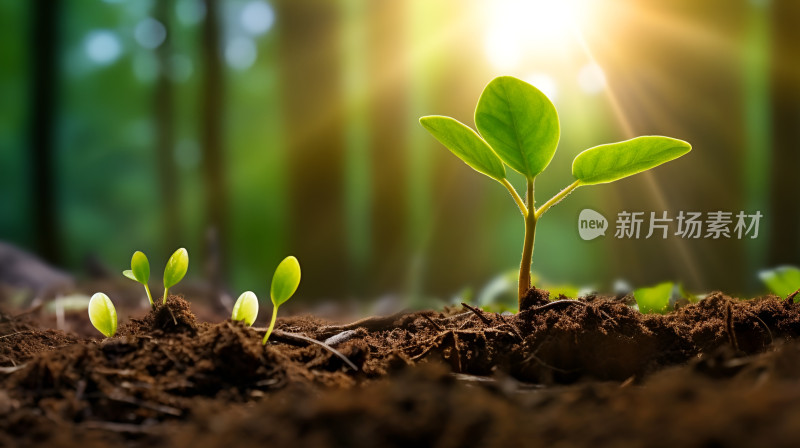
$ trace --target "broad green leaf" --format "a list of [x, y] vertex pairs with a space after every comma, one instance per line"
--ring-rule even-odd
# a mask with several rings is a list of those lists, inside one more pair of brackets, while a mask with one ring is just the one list
[[583, 151], [574, 159], [572, 168], [573, 176], [585, 185], [608, 183], [655, 167], [664, 163], [675, 159], [691, 151], [691, 145], [685, 141], [661, 136], [642, 136], [625, 141], [597, 146]]
[[138, 282], [139, 281], [134, 274], [132, 270], [126, 270], [121, 273], [124, 275], [124, 276], [130, 279]]
[[[771, 270], [766, 270], [759, 273], [760, 278], [773, 294], [785, 298], [790, 294], [794, 292], [800, 288], [800, 269], [792, 266], [782, 266]], [[795, 302], [799, 299], [795, 297]]]
[[114, 305], [106, 294], [102, 293], [96, 293], [90, 299], [88, 307], [88, 311], [91, 323], [100, 332], [107, 337], [113, 337], [117, 330], [117, 314]]
[[293, 256], [288, 256], [277, 267], [272, 280], [271, 289], [271, 300], [276, 307], [288, 300], [294, 293], [298, 287], [300, 282], [301, 272], [298, 260]]
[[558, 116], [555, 107], [545, 94], [532, 85], [513, 77], [504, 76], [493, 79], [486, 87], [480, 97], [475, 114], [476, 126], [482, 137], [489, 143], [501, 160], [515, 170], [532, 179], [547, 167], [554, 155], [560, 138], [560, 128]]
[[140, 251], [136, 251], [133, 255], [131, 261], [131, 269], [136, 280], [140, 283], [144, 284], [148, 283], [150, 274], [150, 268], [148, 260], [144, 253]]
[[232, 315], [232, 320], [237, 321], [243, 321], [250, 326], [254, 323], [258, 315], [259, 305], [256, 295], [250, 291], [246, 291], [239, 296], [233, 308]]
[[433, 135], [437, 140], [468, 165], [477, 171], [499, 181], [506, 177], [505, 168], [502, 162], [492, 149], [475, 131], [451, 117], [439, 116], [427, 116], [420, 118], [421, 125]]
[[675, 285], [671, 282], [664, 282], [652, 287], [639, 288], [634, 291], [634, 297], [639, 307], [640, 312], [646, 314], [654, 313], [663, 314], [668, 311], [670, 299]]
[[187, 272], [189, 259], [187, 250], [184, 248], [180, 248], [170, 257], [165, 268], [163, 281], [165, 288], [169, 288], [180, 282]]

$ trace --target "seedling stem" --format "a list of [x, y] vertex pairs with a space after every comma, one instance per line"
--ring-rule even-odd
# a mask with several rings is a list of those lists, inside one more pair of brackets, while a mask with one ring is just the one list
[[535, 238], [535, 231], [538, 218], [535, 212], [534, 193], [534, 179], [527, 179], [527, 191], [526, 195], [527, 207], [527, 213], [523, 213], [525, 221], [525, 231], [522, 258], [521, 261], [518, 288], [518, 296], [521, 300], [525, 295], [531, 286], [531, 270], [532, 256]]

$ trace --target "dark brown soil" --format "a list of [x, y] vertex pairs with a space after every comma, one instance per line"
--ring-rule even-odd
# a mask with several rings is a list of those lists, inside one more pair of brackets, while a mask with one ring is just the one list
[[[123, 323], [116, 338], [86, 339], [53, 330], [38, 330], [23, 318], [2, 317], [0, 325], [0, 446], [170, 446], [200, 448], [208, 446], [437, 446], [796, 446], [800, 431], [800, 305], [770, 297], [740, 302], [719, 293], [667, 315], [641, 315], [621, 301], [603, 297], [548, 301], [546, 291], [532, 290], [521, 313], [505, 316], [470, 308], [402, 314], [337, 326], [308, 316], [281, 319], [267, 347], [261, 345], [264, 329], [251, 329], [238, 322], [198, 323], [184, 299], [174, 296], [142, 318]], [[358, 367], [357, 372], [329, 348], [333, 348]], [[296, 334], [329, 344], [328, 348], [306, 341]]]

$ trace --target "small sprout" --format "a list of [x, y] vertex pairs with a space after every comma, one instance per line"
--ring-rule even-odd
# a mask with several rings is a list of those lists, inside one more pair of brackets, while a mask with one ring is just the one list
[[163, 303], [166, 304], [169, 288], [175, 285], [181, 281], [187, 272], [189, 260], [187, 251], [185, 248], [181, 248], [172, 254], [168, 261], [164, 271], [163, 282], [164, 280], [164, 290]]
[[785, 298], [800, 288], [800, 269], [792, 266], [781, 266], [774, 269], [761, 271], [759, 274], [761, 280], [774, 295]]
[[259, 306], [258, 300], [255, 294], [250, 291], [246, 291], [239, 296], [233, 308], [232, 315], [232, 320], [237, 321], [244, 321], [248, 326], [252, 326], [256, 319], [258, 314]]
[[[514, 77], [505, 76], [494, 79], [488, 84], [479, 98], [474, 119], [478, 133], [453, 118], [442, 116], [427, 116], [420, 118], [421, 125], [454, 154], [475, 170], [497, 181], [507, 189], [519, 208], [525, 222], [525, 235], [518, 279], [517, 299], [520, 303], [531, 287], [531, 264], [536, 224], [543, 214], [580, 186], [607, 183], [650, 169], [688, 153], [692, 147], [686, 142], [668, 137], [644, 136], [621, 142], [597, 146], [583, 151], [574, 159], [572, 167], [574, 182], [537, 208], [534, 199], [534, 179], [547, 168], [555, 153], [560, 137], [560, 126], [557, 112], [552, 102], [537, 88]], [[526, 194], [523, 198], [507, 179], [506, 165], [526, 177]]]
[[276, 322], [278, 309], [280, 305], [287, 301], [294, 293], [300, 284], [301, 272], [298, 260], [293, 256], [288, 256], [280, 263], [275, 272], [272, 281], [270, 294], [273, 305], [273, 312], [270, 325], [262, 341], [262, 345], [265, 345], [274, 328]]
[[88, 311], [91, 323], [100, 332], [107, 337], [113, 337], [117, 330], [117, 313], [113, 304], [107, 295], [103, 293], [96, 293], [90, 299], [88, 307]]
[[154, 304], [151, 293], [149, 289], [148, 283], [150, 275], [150, 267], [149, 262], [145, 254], [140, 251], [136, 251], [133, 255], [131, 261], [131, 269], [129, 270], [123, 271], [123, 275], [143, 285], [146, 291], [150, 305], [153, 306]]
[[675, 285], [671, 282], [666, 282], [650, 287], [639, 288], [634, 291], [634, 297], [638, 305], [640, 312], [644, 314], [650, 314], [654, 313], [663, 314], [669, 310], [670, 306], [670, 299], [672, 298]]

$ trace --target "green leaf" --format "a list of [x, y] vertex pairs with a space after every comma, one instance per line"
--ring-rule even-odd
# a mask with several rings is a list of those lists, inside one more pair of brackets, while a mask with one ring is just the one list
[[138, 282], [139, 281], [134, 274], [132, 270], [126, 270], [121, 273], [124, 275], [124, 276], [130, 279]]
[[760, 278], [773, 294], [785, 298], [800, 288], [800, 269], [792, 266], [782, 266], [771, 270], [766, 270], [759, 273]]
[[506, 177], [505, 168], [502, 162], [492, 149], [475, 131], [451, 117], [439, 116], [426, 116], [419, 119], [422, 126], [432, 134], [437, 140], [468, 165], [477, 171], [499, 181]]
[[250, 291], [246, 291], [239, 296], [233, 308], [232, 315], [232, 320], [237, 321], [243, 321], [250, 326], [254, 323], [257, 317], [259, 308], [259, 303], [255, 294]]
[[88, 311], [91, 323], [100, 332], [107, 337], [113, 337], [117, 330], [117, 313], [113, 304], [107, 295], [103, 293], [96, 293], [90, 299], [88, 307]]
[[150, 272], [150, 268], [148, 260], [144, 253], [140, 251], [136, 251], [133, 255], [131, 261], [131, 265], [132, 271], [136, 281], [143, 284], [147, 284], [149, 280]]
[[655, 167], [664, 163], [675, 159], [691, 151], [691, 145], [685, 141], [661, 136], [642, 136], [625, 141], [597, 146], [583, 151], [574, 159], [572, 168], [573, 176], [585, 185], [608, 183]]
[[634, 291], [634, 297], [639, 307], [640, 312], [646, 314], [654, 313], [663, 314], [668, 311], [670, 299], [675, 285], [671, 282], [664, 282], [652, 287], [639, 288]]
[[300, 282], [301, 272], [298, 260], [293, 256], [288, 256], [280, 263], [275, 272], [272, 280], [271, 289], [271, 299], [275, 307], [280, 306], [292, 296], [298, 287]]
[[180, 248], [170, 257], [165, 268], [163, 280], [165, 288], [169, 288], [181, 281], [187, 272], [189, 259], [187, 250], [184, 248]]
[[514, 77], [504, 76], [493, 79], [486, 87], [481, 95], [475, 113], [475, 123], [482, 137], [489, 143], [501, 160], [531, 180], [548, 166], [556, 150], [560, 136], [560, 127], [557, 111], [547, 96], [535, 87]]

